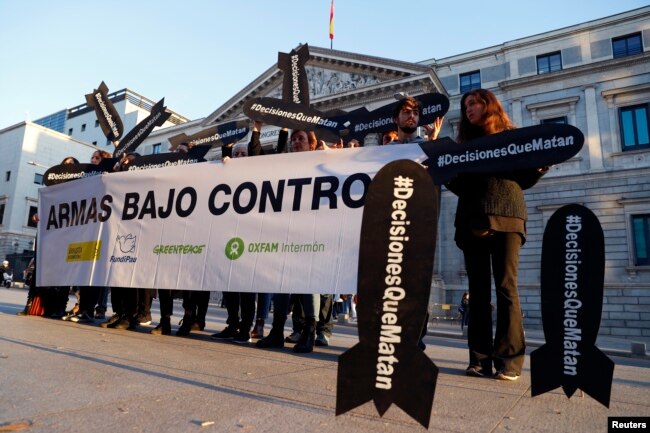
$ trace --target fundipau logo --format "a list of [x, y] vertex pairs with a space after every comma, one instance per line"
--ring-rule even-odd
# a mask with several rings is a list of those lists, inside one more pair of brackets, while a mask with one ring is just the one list
[[110, 262], [115, 263], [134, 263], [137, 261], [137, 257], [130, 255], [135, 252], [136, 248], [137, 237], [130, 233], [124, 236], [117, 235], [116, 239], [116, 243], [119, 250], [122, 254], [119, 258], [114, 255], [111, 255]]
[[225, 251], [226, 257], [231, 260], [237, 260], [244, 253], [245, 247], [244, 242], [240, 237], [231, 238], [226, 244]]

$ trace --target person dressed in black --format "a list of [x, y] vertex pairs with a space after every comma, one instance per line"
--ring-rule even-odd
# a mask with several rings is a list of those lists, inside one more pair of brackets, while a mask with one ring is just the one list
[[[137, 320], [138, 306], [138, 289], [127, 287], [111, 287], [110, 291], [112, 308], [114, 315], [104, 322], [100, 323], [100, 327], [119, 329], [121, 330], [128, 329], [136, 329], [139, 323]], [[129, 166], [136, 158], [140, 156], [138, 153], [129, 153], [124, 155], [122, 159], [116, 167], [115, 171], [128, 171]]]
[[10, 288], [12, 284], [13, 280], [13, 273], [9, 265], [9, 261], [5, 260], [2, 262], [2, 266], [0, 266], [0, 275], [2, 276], [3, 280], [3, 284], [6, 288]]
[[461, 301], [459, 305], [458, 310], [461, 315], [461, 329], [463, 332], [466, 325], [467, 327], [469, 320], [469, 292], [463, 293]]
[[[421, 143], [426, 140], [418, 135], [418, 127], [420, 124], [420, 116], [422, 112], [422, 107], [420, 101], [408, 96], [403, 98], [397, 103], [393, 109], [392, 118], [397, 128], [396, 134], [389, 136], [394, 137], [392, 141], [388, 141], [383, 144], [394, 145], [412, 143]], [[431, 141], [436, 140], [439, 134], [442, 124], [443, 118], [438, 116], [432, 124], [423, 126], [427, 134], [427, 139]], [[427, 326], [429, 318], [429, 314], [427, 311], [425, 318], [420, 338], [418, 342], [418, 347], [422, 350], [427, 349], [424, 341], [427, 331]], [[440, 189], [437, 185], [435, 188], [438, 204], [440, 197]]]
[[[269, 313], [260, 311], [260, 317], [256, 318], [256, 302], [257, 294], [250, 292], [223, 292], [223, 301], [228, 312], [227, 325], [223, 330], [212, 335], [210, 339], [219, 340], [231, 340], [236, 343], [245, 344], [251, 341], [251, 330], [255, 321], [256, 328], [255, 336], [262, 338], [264, 322], [262, 318]], [[230, 147], [222, 146], [222, 157], [224, 164], [231, 158], [265, 155], [260, 139], [262, 122], [254, 121], [249, 144], [238, 143]], [[281, 129], [276, 153], [283, 153], [288, 135], [287, 129]], [[268, 308], [270, 294], [259, 294], [262, 301], [258, 303], [258, 308]]]
[[[548, 167], [529, 170], [507, 169], [501, 172], [475, 174], [461, 173], [445, 186], [458, 197], [455, 221], [455, 241], [464, 254], [469, 286], [469, 307], [471, 312], [468, 328], [469, 364], [465, 374], [472, 376], [493, 376], [492, 366], [496, 369], [496, 378], [503, 380], [516, 380], [520, 377], [525, 355], [525, 340], [517, 284], [519, 250], [525, 240], [527, 211], [523, 190], [532, 187], [548, 169]], [[457, 139], [460, 145], [469, 140], [515, 128], [498, 100], [492, 92], [481, 88], [464, 94], [461, 100], [461, 116]], [[496, 292], [497, 316], [496, 333], [492, 336], [491, 281], [493, 275]]]

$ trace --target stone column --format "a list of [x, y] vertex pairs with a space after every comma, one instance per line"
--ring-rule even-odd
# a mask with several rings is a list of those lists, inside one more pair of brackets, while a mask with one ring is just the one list
[[603, 170], [603, 160], [598, 117], [595, 89], [592, 85], [584, 89], [585, 99], [587, 126], [585, 136], [586, 143], [588, 147], [590, 167], [590, 171]]
[[611, 148], [611, 152], [622, 152], [622, 146], [621, 139], [618, 126], [617, 117], [618, 112], [615, 103], [615, 95], [604, 96], [607, 104], [609, 119], [609, 132]]
[[[513, 99], [511, 103], [512, 111], [512, 119], [513, 123], [519, 127], [524, 127], [523, 123], [522, 108], [521, 100], [517, 99]], [[534, 117], [534, 112], [533, 115]], [[537, 123], [532, 123], [535, 124]]]

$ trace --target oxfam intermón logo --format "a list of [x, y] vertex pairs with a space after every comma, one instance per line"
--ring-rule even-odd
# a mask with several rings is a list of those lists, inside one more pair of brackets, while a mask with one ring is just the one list
[[225, 252], [226, 257], [231, 260], [237, 260], [243, 254], [245, 249], [244, 242], [240, 237], [236, 237], [231, 239], [226, 243]]

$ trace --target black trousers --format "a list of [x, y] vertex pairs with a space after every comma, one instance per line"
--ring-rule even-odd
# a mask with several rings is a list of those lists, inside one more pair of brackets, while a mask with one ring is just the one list
[[145, 317], [150, 318], [151, 314], [151, 307], [154, 296], [155, 298], [156, 290], [154, 289], [146, 289], [142, 288], [137, 290], [138, 294], [138, 304], [137, 311], [138, 315]]
[[[318, 318], [316, 326], [317, 333], [322, 333], [331, 337], [334, 326], [333, 319], [333, 310], [334, 306], [333, 297], [331, 294], [320, 294], [320, 308], [318, 312]], [[300, 294], [292, 294], [290, 297], [290, 308], [292, 312], [292, 328], [293, 332], [301, 333], [304, 327], [306, 322], [303, 300], [304, 295]]]
[[320, 307], [318, 319], [316, 327], [317, 333], [322, 333], [329, 337], [331, 336], [334, 327], [333, 318], [333, 295], [329, 294], [321, 294], [320, 297]]
[[[519, 254], [521, 239], [520, 234], [498, 232], [490, 236], [481, 238], [475, 237], [466, 240], [463, 249], [469, 284], [469, 308], [470, 312], [468, 328], [469, 361], [471, 366], [479, 366], [491, 370], [493, 363], [496, 370], [504, 369], [520, 375], [525, 355], [525, 339], [517, 283]], [[496, 291], [496, 330], [493, 338], [492, 331], [491, 279], [493, 275]]]
[[87, 313], [90, 317], [94, 317], [94, 312], [95, 306], [99, 297], [102, 287], [90, 286], [83, 286], [79, 288], [80, 292], [79, 305], [79, 312], [83, 313], [83, 312]]
[[183, 293], [183, 301], [182, 305], [185, 311], [189, 311], [193, 312], [196, 321], [200, 323], [205, 322], [210, 296], [210, 291], [186, 290]]
[[[223, 294], [224, 300], [228, 314], [227, 323], [230, 326], [240, 329], [251, 329], [255, 318], [255, 304], [257, 293], [239, 292], [224, 292]], [[240, 316], [240, 309], [241, 311], [241, 319]]]
[[138, 296], [138, 292], [136, 288], [131, 288], [111, 287], [111, 304], [114, 313], [127, 316], [129, 319], [133, 319], [137, 313]]
[[161, 318], [170, 318], [173, 313], [173, 297], [172, 290], [166, 289], [158, 289], [158, 295], [160, 307], [160, 312]]

